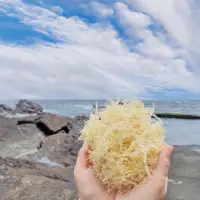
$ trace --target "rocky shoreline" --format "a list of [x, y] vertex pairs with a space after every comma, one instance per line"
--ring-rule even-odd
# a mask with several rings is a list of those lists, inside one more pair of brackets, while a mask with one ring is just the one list
[[[16, 109], [12, 109], [5, 105], [0, 105], [0, 189], [0, 199], [5, 200], [49, 200], [53, 199], [68, 200], [73, 200], [78, 199], [75, 185], [73, 181], [73, 168], [75, 164], [77, 154], [82, 144], [78, 139], [81, 128], [84, 124], [85, 117], [82, 116], [73, 118], [63, 117], [50, 113], [44, 113], [40, 106], [32, 102], [26, 100], [22, 100], [16, 105]], [[19, 118], [15, 117], [17, 113], [24, 114], [31, 114], [30, 116]]]
[[[87, 117], [83, 116], [78, 116], [74, 118], [63, 117], [50, 113], [44, 113], [42, 107], [32, 102], [25, 100], [21, 100], [16, 106], [14, 110], [4, 105], [0, 105], [0, 194], [0, 199], [5, 200], [59, 200], [78, 200], [76, 189], [73, 179], [73, 168], [75, 164], [77, 154], [82, 144], [78, 139], [80, 131]], [[176, 146], [172, 156], [172, 161], [170, 171], [170, 179], [183, 182], [180, 184], [169, 183], [168, 193], [166, 199], [169, 200], [198, 200], [200, 195], [200, 146]], [[15, 116], [16, 113], [29, 114], [35, 114], [26, 117], [20, 118], [15, 117], [11, 119], [7, 114]]]

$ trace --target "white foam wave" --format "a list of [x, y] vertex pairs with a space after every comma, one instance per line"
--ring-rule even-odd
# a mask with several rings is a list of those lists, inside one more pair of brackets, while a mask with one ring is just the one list
[[19, 113], [15, 114], [10, 114], [6, 112], [2, 112], [0, 115], [8, 118], [22, 118], [30, 116], [37, 116], [37, 114], [17, 114]]
[[73, 107], [78, 108], [85, 110], [92, 110], [92, 106], [90, 105], [73, 105]]

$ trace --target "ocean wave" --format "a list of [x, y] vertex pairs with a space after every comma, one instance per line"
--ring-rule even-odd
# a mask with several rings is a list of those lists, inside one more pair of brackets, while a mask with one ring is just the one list
[[20, 113], [14, 114], [10, 114], [6, 112], [2, 112], [0, 115], [5, 117], [8, 118], [22, 118], [30, 116], [37, 116], [37, 114], [18, 114]]
[[73, 105], [73, 107], [85, 110], [92, 110], [92, 105]]
[[13, 116], [17, 118], [22, 118], [30, 116], [37, 116], [37, 114], [17, 114]]

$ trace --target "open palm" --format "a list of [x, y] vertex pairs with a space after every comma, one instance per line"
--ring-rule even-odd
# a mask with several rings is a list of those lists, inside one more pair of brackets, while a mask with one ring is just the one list
[[75, 177], [75, 181], [78, 189], [80, 199], [83, 200], [161, 200], [165, 198], [166, 192], [166, 180], [168, 173], [170, 162], [170, 156], [173, 149], [171, 146], [167, 146], [161, 153], [155, 170], [153, 175], [146, 184], [141, 185], [131, 190], [127, 193], [122, 195], [116, 192], [106, 193], [106, 192], [101, 185], [97, 180], [94, 175], [91, 168], [88, 165], [88, 148], [83, 146], [79, 152], [74, 172]]

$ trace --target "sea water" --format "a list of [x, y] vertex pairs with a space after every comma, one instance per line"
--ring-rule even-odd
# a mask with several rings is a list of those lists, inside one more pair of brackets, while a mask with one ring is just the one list
[[[200, 120], [192, 120], [170, 119], [163, 119], [164, 125], [166, 132], [166, 137], [165, 139], [167, 143], [174, 145], [200, 145]], [[39, 104], [43, 107], [45, 112], [49, 112], [57, 114], [63, 116], [68, 116], [73, 117], [79, 115], [89, 115], [92, 111], [92, 107], [97, 103], [100, 105], [104, 105], [106, 101], [102, 100], [39, 100], [37, 101], [33, 101]], [[157, 113], [162, 112], [178, 113], [193, 114], [200, 114], [200, 101], [144, 101], [145, 105], [149, 107], [155, 106], [155, 110]], [[16, 100], [14, 101], [0, 101], [0, 103], [4, 103], [13, 108], [18, 101]]]

